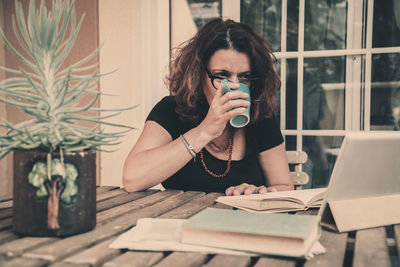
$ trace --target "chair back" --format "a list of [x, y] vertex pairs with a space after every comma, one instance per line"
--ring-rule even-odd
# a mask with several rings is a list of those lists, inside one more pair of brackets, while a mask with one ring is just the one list
[[303, 164], [307, 161], [308, 157], [307, 153], [303, 151], [286, 151], [288, 162], [290, 166], [294, 166], [294, 170], [290, 172], [295, 189], [301, 189], [303, 185], [307, 184], [309, 181], [309, 175], [306, 173], [302, 171], [302, 164]]

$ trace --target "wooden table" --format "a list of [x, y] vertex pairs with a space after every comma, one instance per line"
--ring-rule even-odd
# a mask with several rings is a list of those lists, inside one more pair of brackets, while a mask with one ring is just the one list
[[[202, 192], [168, 190], [164, 191], [152, 190], [134, 193], [127, 193], [122, 189], [115, 187], [106, 186], [97, 188], [97, 227], [90, 232], [66, 238], [53, 238], [19, 237], [11, 231], [12, 215], [12, 200], [0, 201], [0, 266], [140, 266], [174, 267], [185, 266], [241, 266], [245, 267], [284, 266], [399, 266], [400, 230], [400, 225], [382, 227], [339, 234], [334, 233], [323, 230], [320, 240], [327, 250], [326, 254], [317, 256], [311, 260], [283, 258], [265, 256], [257, 257], [222, 255], [181, 252], [152, 252], [117, 250], [108, 248], [109, 244], [123, 232], [136, 224], [137, 219], [145, 217], [174, 218], [187, 218], [208, 206], [223, 208], [229, 208], [214, 201], [220, 194], [214, 193], [206, 194]], [[306, 213], [316, 213], [315, 209]]]

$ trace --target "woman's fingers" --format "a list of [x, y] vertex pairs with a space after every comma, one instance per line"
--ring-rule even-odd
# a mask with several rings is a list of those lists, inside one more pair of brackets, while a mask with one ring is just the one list
[[239, 99], [236, 99], [229, 101], [222, 106], [226, 107], [224, 108], [228, 110], [240, 107], [246, 107], [250, 105], [250, 103], [248, 101]]
[[249, 185], [248, 187], [247, 185], [247, 189], [246, 187], [243, 192], [245, 196], [246, 195], [249, 195], [257, 192], [257, 187], [253, 185]]
[[249, 96], [245, 93], [241, 92], [231, 92], [223, 95], [220, 100], [217, 104], [221, 110], [221, 113], [225, 115], [225, 119], [228, 120], [236, 116], [244, 113], [246, 107], [250, 106], [250, 102], [246, 100], [245, 99]]
[[225, 193], [227, 196], [234, 195], [241, 195], [260, 194], [264, 194], [268, 192], [277, 192], [278, 190], [273, 186], [267, 187], [263, 185], [258, 187], [255, 186], [251, 184], [243, 183], [243, 184], [236, 186], [232, 186], [227, 189], [226, 189]]
[[243, 184], [236, 186], [232, 186], [227, 189], [226, 188], [225, 194], [228, 195], [238, 195], [242, 194], [239, 192], [243, 192], [243, 188], [248, 185], [247, 183], [243, 183]]
[[220, 101], [223, 103], [225, 103], [232, 100], [238, 99], [242, 99], [244, 100], [248, 98], [250, 96], [246, 93], [244, 92], [237, 90], [239, 91], [234, 91], [223, 94], [220, 98]]
[[277, 188], [276, 188], [272, 186], [271, 186], [267, 188], [268, 192], [277, 192], [278, 191]]
[[264, 194], [268, 192], [267, 187], [263, 185], [264, 186], [259, 186], [258, 189], [258, 193], [260, 194]]
[[246, 187], [247, 186], [241, 185], [239, 186], [238, 186], [233, 190], [232, 195], [242, 195]]
[[264, 194], [268, 192], [277, 192], [278, 190], [273, 186], [268, 187], [264, 186], [260, 186], [257, 188], [257, 192], [260, 194]]
[[217, 90], [211, 103], [210, 102], [210, 107], [206, 117], [201, 124], [201, 128], [212, 138], [218, 137], [224, 130], [228, 121], [234, 117], [241, 114], [245, 113], [245, 108], [251, 104], [245, 100], [248, 96], [248, 94], [240, 91], [235, 91], [224, 93], [222, 87], [217, 87]]
[[224, 91], [222, 87], [223, 86], [218, 86], [216, 94], [214, 97], [214, 98], [217, 97], [219, 98], [223, 96], [224, 95]]
[[227, 189], [226, 188], [225, 194], [228, 195], [240, 195], [244, 194], [247, 195], [251, 194], [256, 193], [257, 189], [257, 187], [253, 185], [245, 183], [242, 184], [237, 186], [232, 186]]
[[[215, 114], [217, 120], [222, 119], [224, 124], [229, 120], [232, 118], [245, 112], [245, 108], [249, 106], [250, 104], [248, 101], [238, 98], [233, 99], [228, 101], [224, 103], [222, 99], [223, 98], [219, 99], [218, 98], [217, 94], [211, 104], [210, 108], [213, 112], [210, 114]], [[215, 120], [212, 121], [216, 122]]]
[[233, 189], [234, 191], [234, 186], [232, 186], [228, 188], [225, 190], [225, 195], [229, 196], [232, 195]]
[[245, 108], [238, 108], [227, 112], [225, 116], [226, 120], [228, 120], [228, 121], [236, 116], [243, 114], [245, 112]]

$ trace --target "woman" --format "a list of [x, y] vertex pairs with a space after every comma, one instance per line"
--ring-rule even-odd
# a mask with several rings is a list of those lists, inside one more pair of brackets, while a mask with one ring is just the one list
[[[160, 183], [167, 189], [195, 190], [209, 192], [224, 192], [228, 195], [259, 193], [281, 190], [292, 190], [293, 186], [288, 167], [283, 139], [279, 128], [272, 113], [276, 106], [274, 97], [280, 85], [280, 80], [273, 66], [274, 57], [268, 44], [249, 27], [231, 20], [214, 19], [201, 28], [196, 35], [181, 46], [170, 66], [170, 73], [168, 77], [169, 87], [171, 95], [164, 98], [150, 112], [141, 135], [125, 161], [123, 183], [126, 191], [137, 191], [146, 189]], [[246, 107], [250, 105], [247, 94], [238, 90], [224, 93], [221, 84], [221, 79], [227, 79], [229, 88], [239, 88], [238, 82], [246, 84], [250, 89], [251, 100], [250, 123], [242, 128], [233, 128], [229, 123], [230, 119], [244, 112]]]

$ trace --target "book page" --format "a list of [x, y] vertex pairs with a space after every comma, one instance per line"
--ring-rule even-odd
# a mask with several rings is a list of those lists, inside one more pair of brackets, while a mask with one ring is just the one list
[[273, 192], [269, 192], [265, 194], [258, 194], [234, 196], [223, 196], [219, 197], [216, 201], [224, 204], [233, 206], [239, 208], [245, 208], [255, 210], [272, 210], [274, 209], [279, 210], [279, 209], [287, 211], [288, 210], [294, 210], [305, 209], [310, 206], [311, 207], [318, 207], [321, 203], [321, 201], [326, 192], [327, 188], [317, 188], [315, 189], [308, 189], [285, 191]]
[[[228, 201], [228, 203], [223, 203], [233, 206], [245, 207], [249, 209], [258, 210], [269, 210], [282, 209], [287, 210], [285, 209], [294, 210], [301, 210], [305, 208], [306, 207], [303, 203], [296, 199], [287, 198], [283, 199], [277, 198], [274, 198], [265, 200], [245, 199], [233, 199]], [[217, 201], [220, 202], [220, 200]]]
[[109, 247], [115, 249], [123, 249], [147, 251], [181, 251], [196, 252], [218, 254], [242, 255], [249, 256], [256, 256], [256, 254], [247, 252], [218, 248], [197, 245], [185, 244], [180, 242], [181, 231], [181, 226], [185, 219], [171, 219], [149, 218], [142, 218], [137, 221], [137, 225], [119, 236], [118, 238], [111, 243]]
[[181, 229], [181, 225], [185, 220], [169, 219], [160, 219], [156, 220], [152, 218], [143, 218], [138, 220], [135, 228], [136, 230], [136, 234], [131, 236], [133, 241], [150, 240], [170, 240], [179, 241]]

